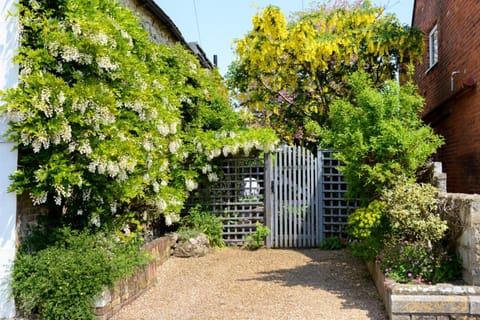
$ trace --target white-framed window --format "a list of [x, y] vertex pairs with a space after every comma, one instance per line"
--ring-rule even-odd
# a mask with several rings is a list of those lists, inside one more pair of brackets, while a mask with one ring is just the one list
[[429, 66], [430, 68], [434, 66], [438, 61], [439, 57], [439, 50], [438, 29], [438, 25], [435, 25], [431, 30], [429, 34]]

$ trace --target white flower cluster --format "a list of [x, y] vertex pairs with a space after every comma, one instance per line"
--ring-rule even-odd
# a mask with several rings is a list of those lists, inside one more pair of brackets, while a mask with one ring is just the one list
[[216, 173], [212, 172], [208, 174], [208, 180], [211, 182], [215, 182], [219, 180], [219, 179]]
[[210, 173], [212, 170], [212, 168], [210, 164], [208, 164], [204, 165], [201, 169], [202, 173], [205, 174]]
[[188, 191], [192, 191], [196, 189], [197, 189], [198, 185], [196, 182], [190, 179], [186, 179], [185, 183], [186, 187], [186, 188]]
[[170, 127], [162, 122], [161, 122], [157, 125], [157, 129], [159, 133], [163, 136], [167, 136], [170, 132]]
[[31, 145], [33, 149], [34, 153], [38, 153], [42, 148], [43, 147], [44, 149], [48, 149], [50, 145], [50, 141], [48, 136], [45, 130], [43, 129], [35, 135], [33, 135], [27, 132], [23, 131], [21, 133], [21, 139], [23, 144], [26, 145]]
[[54, 186], [55, 190], [54, 200], [56, 205], [61, 205], [62, 199], [71, 197], [72, 193], [72, 188], [70, 185], [65, 189], [66, 188], [62, 185], [56, 185]]
[[178, 140], [174, 140], [169, 143], [169, 149], [170, 153], [175, 154], [178, 150], [180, 147], [180, 141]]
[[141, 121], [143, 121], [147, 120], [146, 114], [146, 110], [148, 110], [148, 106], [138, 101], [134, 101], [136, 102], [126, 102], [123, 104], [125, 108], [132, 110], [138, 114]]
[[222, 153], [222, 149], [212, 149], [214, 150], [210, 150], [206, 152], [206, 153], [208, 160], [211, 160], [221, 155]]
[[39, 205], [45, 203], [47, 200], [48, 192], [45, 192], [45, 193], [37, 197], [30, 193], [30, 197], [32, 201], [33, 205]]
[[176, 213], [167, 213], [169, 214], [165, 214], [165, 224], [168, 226], [172, 225], [174, 222], [178, 222], [180, 219], [179, 215]]
[[111, 62], [110, 58], [107, 56], [101, 56], [96, 58], [96, 62], [98, 67], [103, 70], [113, 72], [111, 71], [115, 71], [120, 67], [115, 63]]
[[81, 52], [76, 47], [68, 45], [67, 45], [59, 49], [53, 49], [49, 48], [51, 54], [56, 57], [59, 56], [66, 62], [77, 62], [81, 64], [88, 65], [92, 64], [93, 60], [92, 56], [89, 55]]
[[62, 141], [66, 143], [70, 142], [72, 138], [72, 130], [70, 126], [67, 121], [64, 121], [60, 126], [60, 128], [53, 134], [52, 141], [53, 144], [56, 145], [60, 144]]
[[98, 45], [102, 45], [105, 46], [111, 42], [112, 48], [116, 48], [116, 44], [114, 40], [113, 39], [109, 39], [108, 35], [103, 32], [99, 31], [101, 32], [90, 33], [89, 37], [93, 42], [94, 43]]
[[129, 173], [133, 172], [133, 171], [136, 166], [136, 161], [125, 155], [119, 159], [118, 163], [111, 160], [99, 159], [95, 159], [88, 165], [88, 170], [93, 173], [97, 172], [102, 175], [107, 175], [120, 181], [127, 179]]

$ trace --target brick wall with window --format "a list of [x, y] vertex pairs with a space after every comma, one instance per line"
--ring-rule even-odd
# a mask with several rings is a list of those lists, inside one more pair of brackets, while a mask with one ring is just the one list
[[446, 145], [440, 149], [436, 157], [443, 162], [444, 170], [447, 174], [447, 188], [449, 192], [480, 193], [480, 93], [476, 87], [475, 83], [480, 77], [480, 0], [444, 0], [440, 1], [422, 0], [416, 0], [414, 7], [413, 25], [423, 31], [425, 36], [425, 54], [422, 63], [417, 64], [414, 79], [419, 86], [419, 93], [426, 98], [426, 106], [423, 116], [424, 120], [432, 126], [436, 132], [443, 135], [446, 140]]

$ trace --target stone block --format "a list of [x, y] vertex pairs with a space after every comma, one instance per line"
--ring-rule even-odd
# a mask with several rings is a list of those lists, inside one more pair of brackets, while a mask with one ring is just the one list
[[437, 320], [437, 316], [433, 315], [412, 315], [411, 318], [413, 320]]
[[452, 296], [430, 295], [391, 295], [391, 310], [392, 314], [404, 314], [408, 313], [412, 315], [433, 314], [443, 315], [446, 314], [468, 314], [470, 306], [469, 301], [467, 296]]
[[480, 316], [480, 296], [470, 296], [469, 299], [470, 309], [470, 313], [471, 315]]

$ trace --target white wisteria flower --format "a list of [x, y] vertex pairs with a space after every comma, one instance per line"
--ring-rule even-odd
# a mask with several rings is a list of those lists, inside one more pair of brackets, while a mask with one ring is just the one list
[[186, 179], [185, 184], [186, 187], [188, 191], [192, 191], [196, 189], [198, 186], [198, 184], [194, 181], [190, 179]]
[[211, 182], [217, 182], [219, 179], [216, 173], [212, 172], [213, 173], [209, 173], [208, 176], [208, 180]]

